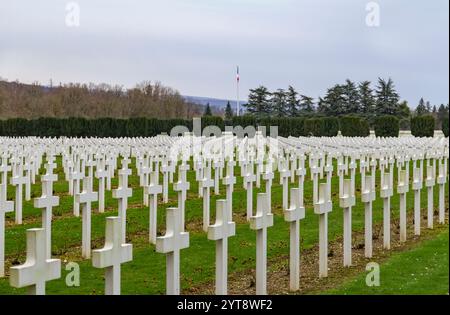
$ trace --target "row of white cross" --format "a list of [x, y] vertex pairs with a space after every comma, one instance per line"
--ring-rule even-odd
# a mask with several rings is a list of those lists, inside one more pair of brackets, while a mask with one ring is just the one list
[[[400, 241], [406, 241], [406, 196], [410, 187], [410, 163], [413, 163], [412, 188], [415, 192], [414, 205], [414, 228], [416, 236], [420, 234], [420, 195], [424, 182], [428, 192], [428, 227], [433, 229], [433, 186], [439, 184], [439, 223], [445, 222], [445, 186], [448, 174], [448, 142], [412, 138], [394, 139], [330, 138], [277, 138], [276, 148], [272, 146], [272, 138], [239, 139], [229, 135], [218, 138], [206, 139], [186, 136], [175, 140], [169, 137], [133, 139], [72, 139], [6, 138], [0, 147], [0, 276], [4, 277], [4, 243], [5, 213], [15, 211], [16, 224], [22, 224], [22, 186], [32, 186], [44, 160], [45, 174], [41, 176], [42, 196], [34, 199], [34, 207], [42, 209], [42, 228], [27, 230], [27, 258], [24, 264], [10, 268], [10, 284], [15, 287], [30, 287], [30, 293], [44, 294], [46, 282], [60, 277], [61, 260], [51, 258], [51, 233], [52, 209], [59, 205], [59, 197], [53, 195], [53, 183], [57, 181], [55, 158], [61, 155], [63, 168], [69, 185], [69, 193], [74, 196], [73, 215], [82, 217], [82, 256], [87, 259], [92, 257], [92, 265], [97, 268], [106, 268], [105, 294], [120, 294], [120, 265], [132, 260], [132, 245], [126, 241], [126, 213], [132, 192], [127, 180], [132, 173], [129, 165], [133, 156], [141, 187], [144, 191], [143, 204], [149, 207], [149, 241], [156, 245], [156, 251], [167, 255], [167, 294], [180, 294], [180, 250], [189, 247], [189, 233], [185, 231], [185, 207], [190, 183], [187, 176], [192, 164], [199, 190], [198, 194], [203, 200], [203, 228], [210, 240], [216, 241], [216, 294], [227, 294], [228, 238], [237, 234], [232, 217], [233, 190], [238, 180], [233, 171], [238, 164], [244, 188], [247, 192], [246, 216], [251, 228], [256, 230], [256, 294], [267, 294], [267, 228], [273, 226], [272, 202], [272, 183], [278, 170], [282, 190], [282, 203], [285, 221], [290, 224], [290, 290], [299, 290], [300, 272], [300, 221], [305, 218], [303, 191], [308, 169], [313, 183], [313, 199], [314, 213], [319, 215], [319, 277], [328, 276], [328, 214], [332, 211], [331, 182], [336, 161], [339, 180], [339, 203], [344, 215], [343, 245], [345, 266], [351, 266], [352, 210], [356, 203], [355, 180], [358, 164], [361, 177], [361, 200], [365, 206], [365, 255], [372, 258], [372, 204], [376, 199], [376, 171], [381, 173], [379, 194], [383, 201], [383, 247], [390, 249], [391, 206], [390, 201], [394, 193], [394, 165], [398, 167], [397, 192], [400, 197]], [[112, 196], [118, 200], [118, 217], [107, 217], [104, 249], [91, 251], [91, 215], [93, 202], [98, 202], [98, 212], [105, 212], [105, 190], [111, 190], [111, 182], [117, 170], [119, 187], [112, 190]], [[177, 194], [178, 207], [167, 209], [166, 235], [157, 237], [157, 219], [158, 195], [162, 195], [162, 203], [168, 203], [170, 183]], [[217, 201], [215, 223], [210, 225], [210, 199], [211, 189], [219, 196], [221, 181], [226, 189], [226, 199]], [[265, 192], [257, 194], [256, 213], [253, 213], [253, 186], [260, 188], [262, 179], [265, 183]], [[8, 175], [11, 171], [10, 184], [15, 187], [15, 201], [7, 201]], [[210, 151], [196, 152], [195, 141]], [[94, 178], [98, 178], [98, 192], [94, 192]], [[298, 184], [298, 188], [289, 188], [289, 182]], [[160, 171], [164, 182], [159, 185]], [[31, 196], [26, 192], [25, 200], [30, 200]], [[115, 169], [120, 158], [121, 168]], [[179, 180], [173, 181], [176, 173]]]

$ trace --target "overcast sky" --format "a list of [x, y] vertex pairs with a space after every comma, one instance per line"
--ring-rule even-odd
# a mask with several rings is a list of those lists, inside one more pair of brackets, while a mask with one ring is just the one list
[[79, 0], [80, 15], [78, 28], [66, 26], [67, 15], [76, 12], [65, 7], [71, 1], [57, 0], [26, 1], [22, 0], [0, 0], [0, 77], [29, 83], [35, 81], [47, 84], [52, 77], [54, 84], [61, 82], [102, 82], [130, 87], [143, 80], [157, 80], [180, 91], [184, 95], [205, 96], [234, 99], [236, 94], [236, 64], [241, 68], [241, 94], [246, 98], [249, 89], [262, 84], [272, 89], [294, 85], [301, 93], [316, 97], [324, 94], [327, 88], [348, 78], [357, 81], [392, 77], [401, 96], [414, 107], [422, 95], [434, 104], [449, 103], [449, 0], [412, 1], [402, 0], [378, 0], [380, 11], [380, 27], [369, 27], [366, 21], [368, 1], [362, 0], [129, 0]]

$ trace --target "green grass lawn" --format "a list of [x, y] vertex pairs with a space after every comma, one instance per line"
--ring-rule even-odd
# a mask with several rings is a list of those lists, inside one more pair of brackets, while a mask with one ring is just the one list
[[[104, 271], [93, 268], [90, 260], [81, 260], [81, 218], [77, 218], [72, 215], [73, 198], [67, 194], [68, 186], [64, 179], [59, 157], [57, 171], [60, 180], [54, 185], [55, 193], [60, 196], [60, 206], [54, 209], [54, 218], [52, 232], [52, 248], [53, 256], [62, 258], [62, 279], [47, 283], [47, 294], [104, 294]], [[133, 245], [133, 261], [122, 266], [122, 294], [163, 294], [165, 290], [165, 256], [155, 252], [155, 246], [148, 244], [148, 208], [142, 205], [142, 188], [138, 187], [139, 179], [134, 168], [128, 183], [133, 187], [133, 195], [129, 200], [129, 209], [127, 213], [127, 238]], [[191, 185], [186, 204], [186, 214], [187, 230], [190, 234], [190, 247], [181, 252], [181, 288], [214, 281], [215, 242], [208, 240], [205, 233], [199, 227], [202, 220], [202, 199], [198, 197], [198, 187], [194, 172], [190, 171], [187, 175]], [[233, 217], [237, 224], [236, 236], [229, 240], [229, 273], [249, 270], [255, 266], [255, 232], [249, 229], [249, 225], [245, 220], [246, 192], [242, 187], [242, 178], [238, 177], [233, 196]], [[10, 224], [14, 219], [14, 214], [7, 214], [7, 222], [5, 251], [7, 260], [16, 264], [25, 262], [26, 238], [26, 229], [41, 226], [41, 210], [33, 208], [33, 200], [24, 203], [23, 217], [26, 223], [20, 226]], [[272, 190], [272, 210], [275, 215], [275, 224], [268, 232], [268, 258], [289, 254], [289, 233], [288, 224], [284, 221], [281, 207], [282, 189], [277, 173]], [[302, 248], [310, 248], [318, 243], [318, 216], [313, 213], [312, 200], [312, 182], [308, 173], [304, 189], [306, 217], [302, 222], [301, 234]], [[106, 217], [117, 215], [117, 201], [111, 197], [111, 191], [106, 191], [106, 213], [100, 214], [96, 212], [97, 205], [93, 204], [92, 225], [92, 248], [103, 248]], [[330, 242], [341, 236], [343, 228], [343, 217], [338, 198], [338, 178], [335, 174], [332, 182], [333, 202], [333, 211], [329, 216], [329, 238]], [[70, 260], [80, 263], [81, 277], [81, 287], [67, 287], [65, 283], [65, 266]], [[360, 200], [360, 175], [356, 174], [357, 204], [354, 208], [352, 227], [354, 231], [361, 231], [364, 226], [364, 207]], [[165, 226], [165, 208], [176, 206], [176, 193], [169, 189], [169, 204], [158, 203], [158, 226], [161, 231]], [[9, 286], [9, 278], [0, 279], [0, 294], [17, 294], [26, 293], [25, 289], [15, 289]], [[382, 199], [376, 199], [373, 216], [374, 224], [382, 221]], [[214, 222], [215, 199], [225, 199], [225, 188], [221, 186], [220, 196], [215, 196], [211, 192], [211, 222]], [[398, 209], [399, 199], [397, 194], [391, 199], [392, 209], [392, 220], [398, 220]], [[32, 188], [32, 197], [38, 197], [42, 192], [38, 181]], [[411, 212], [413, 207], [413, 191], [407, 197], [408, 211]], [[426, 188], [422, 192], [421, 207], [426, 208]], [[14, 196], [14, 188], [10, 186], [8, 190], [8, 196], [11, 200]], [[256, 208], [256, 194], [265, 190], [254, 189], [254, 205]], [[435, 207], [437, 207], [438, 193], [435, 187]], [[117, 185], [117, 178], [111, 182], [114, 189]], [[381, 174], [377, 173], [377, 187]], [[240, 174], [240, 169], [236, 167], [235, 174]], [[95, 190], [99, 183], [94, 181]]]
[[426, 294], [449, 294], [449, 235], [448, 230], [438, 235], [435, 239], [425, 241], [411, 250], [404, 252], [396, 253], [384, 263], [380, 264], [380, 286], [376, 287], [368, 287], [366, 284], [366, 274], [362, 274], [338, 288], [326, 293], [333, 294], [417, 294], [421, 295]]

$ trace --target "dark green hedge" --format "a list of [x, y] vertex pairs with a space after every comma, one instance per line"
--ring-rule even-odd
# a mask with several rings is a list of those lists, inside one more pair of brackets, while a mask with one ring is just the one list
[[411, 121], [411, 134], [416, 137], [433, 137], [434, 135], [435, 126], [436, 122], [434, 117], [430, 115], [420, 115], [422, 116], [417, 116], [412, 118]]
[[360, 117], [354, 116], [344, 116], [340, 118], [340, 128], [342, 136], [349, 137], [368, 137], [370, 134], [370, 130], [368, 122], [364, 119]]
[[[16, 119], [0, 120], [0, 136], [29, 136], [52, 137], [64, 136], [72, 137], [149, 137], [164, 133], [169, 133], [173, 127], [181, 125], [192, 131], [193, 124], [192, 120], [177, 119], [163, 120], [152, 118], [115, 119], [111, 118], [90, 119], [78, 118], [59, 119], [55, 118], [41, 118], [34, 120]], [[209, 126], [218, 126], [222, 131], [227, 126], [240, 126], [244, 127], [252, 126], [256, 128], [266, 126], [266, 135], [270, 135], [270, 126], [278, 126], [278, 135], [285, 137], [313, 136], [325, 136], [329, 137], [337, 136], [339, 129], [339, 118], [329, 117], [305, 118], [301, 117], [289, 118], [269, 118], [257, 119], [251, 116], [234, 117], [229, 121], [225, 121], [220, 117], [202, 117], [202, 128]]]
[[376, 118], [374, 123], [375, 135], [378, 137], [398, 137], [399, 135], [399, 119], [394, 116], [386, 115], [384, 116], [380, 116]]
[[449, 137], [449, 117], [447, 117], [442, 120], [442, 130], [445, 136], [445, 137]]
[[324, 137], [330, 137], [337, 136], [339, 131], [339, 122], [338, 118], [332, 117], [322, 117], [319, 118], [306, 119], [304, 123], [304, 131], [305, 135], [309, 136]]

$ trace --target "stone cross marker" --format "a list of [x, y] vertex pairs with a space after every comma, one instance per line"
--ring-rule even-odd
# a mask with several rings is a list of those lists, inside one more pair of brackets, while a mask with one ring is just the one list
[[354, 183], [352, 179], [344, 179], [343, 186], [343, 191], [340, 197], [340, 207], [343, 208], [344, 214], [344, 233], [343, 242], [344, 256], [343, 254], [344, 262], [344, 266], [347, 267], [351, 266], [352, 262], [352, 226], [352, 208], [355, 204], [355, 195], [353, 195], [353, 187]]
[[407, 229], [406, 225], [407, 223], [406, 202], [406, 195], [409, 190], [409, 180], [407, 176], [406, 170], [401, 170], [399, 173], [398, 185], [397, 192], [400, 196], [400, 210], [399, 208], [400, 214], [400, 241], [402, 242], [406, 242], [407, 233]]
[[427, 166], [427, 170], [426, 185], [428, 194], [427, 199], [428, 203], [427, 212], [427, 224], [429, 229], [433, 229], [434, 211], [433, 189], [435, 184], [435, 180], [434, 167], [429, 165]]
[[231, 221], [232, 217], [232, 197], [234, 186], [236, 183], [236, 178], [234, 175], [234, 169], [235, 163], [233, 160], [229, 160], [227, 164], [227, 173], [226, 177], [223, 178], [223, 183], [226, 187], [226, 194], [227, 206], [229, 213], [229, 218]]
[[[174, 191], [178, 191], [178, 208], [180, 209], [181, 215], [181, 221], [182, 231], [184, 231], [185, 227], [185, 204], [186, 200], [187, 192], [190, 188], [190, 184], [187, 180], [187, 174], [186, 174], [189, 168], [190, 167], [186, 164], [182, 164], [179, 168], [179, 180], [174, 185]], [[209, 211], [208, 213], [208, 219], [209, 217]], [[209, 206], [209, 202], [208, 200], [208, 204]]]
[[288, 188], [289, 182], [289, 178], [291, 177], [291, 173], [289, 169], [286, 166], [284, 162], [284, 167], [280, 172], [280, 181], [282, 185], [283, 189], [283, 194], [282, 205], [284, 210], [288, 208], [288, 192], [289, 186]]
[[272, 183], [274, 178], [274, 174], [271, 168], [271, 164], [267, 165], [266, 164], [266, 169], [262, 176], [262, 177], [265, 182], [265, 192], [267, 195], [268, 202], [269, 208], [270, 210], [272, 207], [271, 199], [272, 189]]
[[326, 183], [322, 183], [319, 187], [318, 199], [314, 206], [314, 212], [319, 215], [319, 277], [323, 278], [328, 276], [328, 213], [332, 211], [331, 192], [330, 192]]
[[246, 189], [247, 193], [247, 221], [248, 219], [249, 221], [252, 216], [253, 210], [253, 184], [256, 180], [256, 176], [253, 173], [253, 167], [251, 163], [249, 163], [246, 167], [245, 173], [243, 178], [244, 188]]
[[16, 173], [11, 179], [11, 184], [15, 186], [16, 187], [15, 194], [15, 207], [16, 215], [15, 220], [16, 224], [22, 224], [22, 210], [23, 186], [26, 182], [26, 178], [27, 177], [23, 176], [23, 172], [21, 164], [17, 164], [16, 167]]
[[[423, 182], [422, 171], [420, 167], [417, 167], [417, 162], [415, 161], [413, 168], [413, 181], [412, 188], [414, 191], [414, 227], [415, 235], [419, 236], [421, 232], [421, 191], [423, 187]], [[413, 158], [416, 159], [416, 157]]]
[[92, 187], [90, 183], [90, 179], [86, 176], [83, 180], [83, 191], [74, 197], [78, 200], [77, 201], [82, 207], [82, 256], [87, 259], [89, 259], [91, 255], [91, 212], [92, 203], [98, 200], [98, 193], [92, 191]]
[[301, 190], [298, 188], [291, 188], [291, 196], [290, 205], [289, 209], [285, 210], [284, 213], [285, 221], [290, 223], [290, 290], [295, 291], [299, 290], [300, 286], [299, 280], [300, 278], [300, 221], [305, 218], [305, 209], [300, 202], [301, 202], [300, 197]]
[[13, 201], [8, 201], [2, 198], [5, 196], [0, 195], [0, 278], [4, 277], [4, 262], [5, 230], [5, 213], [9, 212], [13, 212], [14, 208], [14, 204]]
[[45, 232], [46, 244], [46, 258], [50, 260], [51, 254], [51, 230], [52, 212], [52, 208], [59, 205], [59, 196], [53, 196], [53, 182], [57, 181], [58, 178], [56, 174], [53, 174], [53, 170], [57, 165], [53, 163], [51, 164], [47, 164], [47, 173], [42, 176], [42, 197], [34, 199], [34, 207], [42, 209], [42, 226]]
[[216, 211], [216, 220], [215, 224], [208, 227], [208, 239], [216, 241], [216, 289], [215, 291], [217, 295], [227, 295], [228, 262], [228, 238], [235, 235], [235, 223], [233, 222], [228, 209], [226, 200], [217, 200]]
[[124, 158], [122, 161], [122, 169], [120, 169], [118, 173], [119, 175], [119, 181], [118, 188], [113, 190], [112, 193], [113, 198], [118, 199], [118, 210], [119, 216], [121, 220], [121, 227], [122, 243], [125, 244], [126, 242], [126, 214], [128, 202], [128, 198], [132, 196], [132, 189], [128, 187], [128, 178], [131, 174], [131, 170], [128, 167], [129, 160]]
[[118, 217], [108, 217], [106, 220], [106, 225], [105, 246], [101, 249], [94, 250], [92, 260], [93, 267], [98, 268], [105, 268], [105, 295], [120, 295], [121, 287], [121, 264], [132, 261], [132, 244], [126, 244], [122, 243], [121, 234], [121, 219]]
[[361, 197], [365, 207], [365, 258], [371, 258], [373, 254], [372, 237], [373, 233], [372, 232], [372, 204], [375, 199], [375, 187], [373, 186], [372, 175], [368, 176], [365, 176], [364, 181], [365, 179], [364, 187], [362, 191]]
[[108, 175], [108, 171], [106, 169], [104, 159], [102, 158], [99, 163], [99, 167], [97, 167], [95, 175], [98, 179], [98, 185], [99, 189], [98, 194], [99, 194], [98, 209], [99, 213], [104, 213], [105, 207], [105, 179]]
[[273, 214], [270, 213], [267, 201], [267, 193], [259, 193], [257, 199], [257, 211], [255, 216], [250, 217], [250, 227], [252, 230], [256, 230], [256, 278], [256, 295], [267, 295], [267, 288], [266, 290], [267, 283], [267, 228], [273, 226]]
[[[78, 161], [78, 163], [74, 168], [72, 173], [70, 177], [70, 179], [73, 183], [73, 195], [75, 196], [80, 193], [80, 181], [84, 178], [84, 174], [79, 169], [80, 166]], [[74, 216], [79, 217], [79, 204], [76, 200], [76, 198], [74, 198], [74, 202], [73, 209]]]
[[380, 196], [383, 200], [383, 247], [386, 249], [390, 249], [390, 213], [391, 209], [390, 204], [390, 199], [393, 194], [393, 189], [391, 185], [390, 177], [389, 173], [382, 172], [381, 177], [381, 187]]
[[149, 239], [150, 243], [155, 244], [157, 235], [157, 211], [158, 201], [157, 196], [162, 193], [162, 186], [158, 182], [159, 179], [156, 171], [150, 173], [150, 184], [144, 188], [144, 193], [149, 195]]
[[446, 174], [446, 168], [445, 163], [444, 163], [440, 161], [438, 163], [438, 174], [437, 183], [439, 186], [439, 223], [444, 225], [445, 221], [445, 185], [447, 181]]
[[207, 167], [204, 169], [203, 174], [203, 179], [201, 180], [203, 193], [202, 192], [203, 200], [203, 230], [206, 232], [208, 229], [209, 224], [210, 220], [210, 193], [211, 187], [215, 186], [214, 185], [214, 181], [211, 178], [211, 167], [210, 162]]
[[166, 291], [168, 295], [176, 295], [180, 294], [180, 250], [189, 247], [189, 232], [182, 232], [181, 225], [181, 214], [178, 208], [167, 208], [167, 227], [165, 235], [157, 238], [156, 245], [156, 250], [157, 252], [166, 254]]
[[27, 257], [25, 263], [19, 266], [10, 267], [10, 285], [16, 288], [29, 287], [27, 292], [31, 295], [45, 295], [45, 290], [46, 282], [57, 279], [61, 277], [61, 261], [58, 259], [46, 259], [45, 242], [45, 233], [44, 229], [29, 229], [27, 232]]

